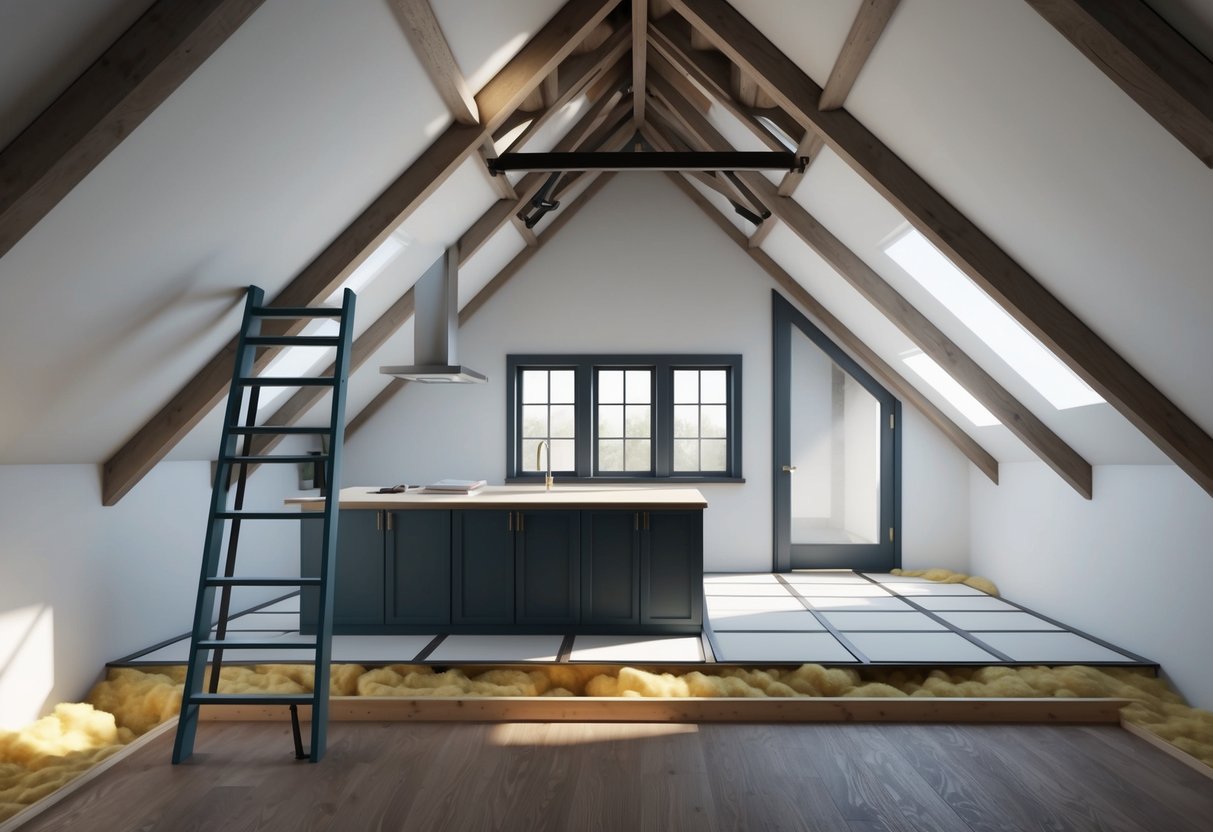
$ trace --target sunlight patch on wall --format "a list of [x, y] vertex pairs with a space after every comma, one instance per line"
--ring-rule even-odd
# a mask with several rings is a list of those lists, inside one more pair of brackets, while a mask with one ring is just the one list
[[54, 641], [53, 610], [48, 606], [36, 604], [0, 613], [0, 730], [16, 729], [38, 718], [54, 685]]
[[939, 251], [918, 231], [912, 229], [885, 246], [885, 253], [951, 312], [1057, 409], [1065, 409], [1105, 402], [1101, 397]]

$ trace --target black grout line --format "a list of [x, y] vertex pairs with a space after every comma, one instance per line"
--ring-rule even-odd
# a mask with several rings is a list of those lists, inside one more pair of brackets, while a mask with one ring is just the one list
[[563, 638], [560, 646], [557, 652], [557, 663], [567, 663], [571, 661], [570, 657], [575, 637], [573, 634], [566, 634]]
[[1008, 662], [1015, 661], [1010, 656], [985, 643], [967, 631], [962, 629], [942, 618], [933, 611], [929, 610], [912, 600], [912, 596], [904, 596], [872, 579], [865, 573], [858, 573], [873, 584], [893, 593], [893, 595], [938, 623], [942, 624], [950, 631], [960, 636], [974, 645], [996, 657], [1001, 661]]
[[832, 636], [849, 652], [853, 655], [858, 662], [869, 665], [872, 661], [848, 639], [830, 622], [823, 615], [813, 608], [808, 600], [795, 591], [793, 585], [776, 572], [775, 577], [780, 583], [789, 588], [790, 594], [799, 601]]
[[416, 662], [420, 662], [428, 660], [428, 658], [441, 643], [446, 638], [446, 634], [439, 634], [432, 639], [422, 650], [415, 655], [412, 661]]

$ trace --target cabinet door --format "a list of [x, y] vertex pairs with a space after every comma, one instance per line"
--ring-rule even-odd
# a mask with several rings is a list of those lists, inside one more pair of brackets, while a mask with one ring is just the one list
[[579, 531], [580, 511], [545, 510], [517, 512], [515, 523], [516, 561], [516, 624], [562, 626], [576, 624], [579, 614]]
[[448, 626], [451, 620], [451, 512], [447, 510], [410, 510], [390, 513], [387, 534], [387, 594], [385, 599], [386, 623], [399, 625]]
[[644, 514], [642, 541], [642, 620], [644, 625], [701, 625], [703, 597], [702, 554], [702, 511], [655, 511]]
[[[338, 519], [337, 558], [335, 566], [333, 629], [337, 633], [380, 632], [384, 621], [384, 544], [380, 512], [366, 510], [341, 510]], [[301, 540], [301, 563], [304, 576], [319, 576], [322, 544], [322, 522], [304, 522]], [[301, 632], [316, 632], [318, 613], [318, 587], [304, 587], [301, 596]]]
[[593, 511], [582, 511], [581, 581], [582, 585], [582, 622], [591, 627], [618, 625], [635, 626], [640, 624], [640, 545], [639, 512], [611, 510]]
[[465, 510], [452, 512], [452, 623], [457, 624], [510, 624], [514, 623], [515, 571], [513, 512], [494, 510]]

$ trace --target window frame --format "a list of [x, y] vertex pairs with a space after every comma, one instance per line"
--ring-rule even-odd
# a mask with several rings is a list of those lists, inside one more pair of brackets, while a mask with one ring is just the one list
[[[506, 482], [516, 484], [543, 482], [544, 472], [523, 471], [521, 424], [521, 370], [574, 370], [575, 470], [572, 475], [552, 471], [557, 481], [563, 483], [703, 483], [714, 482], [745, 483], [742, 473], [742, 360], [741, 354], [508, 354], [506, 371]], [[597, 370], [651, 369], [653, 373], [651, 436], [653, 465], [650, 472], [595, 474], [597, 462], [594, 452], [597, 440], [595, 416], [597, 403], [596, 374]], [[725, 472], [673, 472], [673, 378], [675, 369], [698, 370], [724, 369], [727, 373], [727, 443]]]

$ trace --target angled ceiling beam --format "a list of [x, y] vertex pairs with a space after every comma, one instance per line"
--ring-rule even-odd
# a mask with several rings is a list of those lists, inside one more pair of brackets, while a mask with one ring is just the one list
[[1031, 6], [1152, 117], [1209, 167], [1213, 167], [1213, 62], [1141, 0], [1026, 0]]
[[868, 346], [831, 313], [766, 253], [751, 248], [745, 235], [733, 225], [683, 177], [667, 173], [671, 180], [717, 225], [726, 236], [746, 252], [786, 293], [790, 295], [850, 354], [861, 362], [902, 400], [912, 405], [943, 433], [979, 470], [994, 482], [998, 483], [999, 469], [997, 460]]
[[817, 105], [821, 92], [814, 82], [743, 17], [722, 0], [670, 0], [673, 6], [710, 37], [714, 44], [742, 66], [748, 67], [782, 107], [808, 128], [817, 130], [834, 151], [907, 218], [924, 236], [1168, 456], [1209, 494], [1213, 495], [1213, 438], [1171, 401], [977, 227], [844, 109], [822, 112]]
[[887, 25], [900, 0], [864, 0], [854, 20], [819, 99], [819, 108], [825, 112], [842, 106], [868, 58]]
[[632, 57], [633, 119], [638, 128], [645, 123], [647, 43], [648, 0], [632, 0]]
[[[561, 210], [541, 237], [538, 245], [526, 247], [498, 272], [465, 306], [459, 313], [459, 325], [464, 326], [487, 301], [503, 287], [539, 250], [567, 224], [582, 206], [590, 201], [614, 174], [590, 174], [596, 178], [580, 195]], [[389, 401], [409, 383], [400, 379], [392, 379], [377, 395], [348, 422], [344, 433], [347, 441], [356, 433]]]
[[[780, 220], [921, 349], [979, 401], [1034, 453], [1086, 499], [1092, 497], [1092, 470], [1088, 463], [964, 352], [923, 314], [794, 200], [778, 196], [775, 186], [761, 174], [745, 172], [739, 175]], [[729, 146], [723, 136], [687, 103], [671, 100], [677, 114], [705, 147], [718, 148]]]
[[[698, 171], [686, 171], [684, 175], [712, 190], [731, 202], [740, 204], [756, 215], [760, 215], [766, 210], [747, 187], [744, 193], [740, 184], [727, 177]], [[654, 118], [639, 131], [649, 143], [659, 150], [668, 151], [682, 150], [681, 142], [677, 143], [672, 136], [673, 131], [667, 132], [668, 124], [668, 117], [664, 116], [659, 108], [654, 108]]]
[[[481, 144], [564, 57], [585, 34], [594, 28], [612, 8], [615, 0], [569, 0], [475, 97], [483, 123], [477, 126], [453, 124], [273, 299], [272, 306], [311, 306], [332, 295], [346, 277]], [[114, 505], [224, 397], [235, 361], [236, 339], [232, 339], [103, 465], [102, 504]], [[264, 353], [255, 364], [256, 373], [267, 364], [270, 356]], [[286, 332], [298, 331], [297, 324]]]
[[701, 112], [706, 114], [711, 106], [711, 100], [706, 96], [689, 80], [688, 76], [668, 61], [661, 53], [654, 49], [650, 51], [648, 62], [653, 71], [659, 73]]
[[187, 78], [261, 5], [262, 0], [158, 0], [40, 115], [0, 153], [0, 258], [41, 220]]
[[456, 122], [468, 125], [479, 124], [479, 111], [474, 97], [467, 84], [428, 0], [389, 0], [389, 4], [414, 52]]

